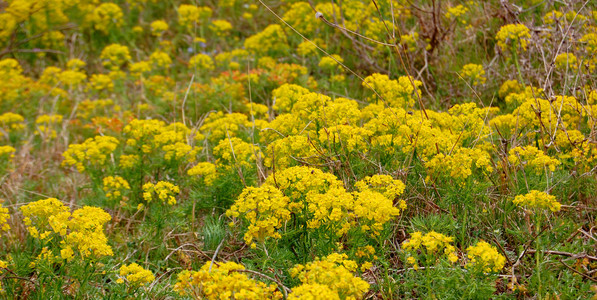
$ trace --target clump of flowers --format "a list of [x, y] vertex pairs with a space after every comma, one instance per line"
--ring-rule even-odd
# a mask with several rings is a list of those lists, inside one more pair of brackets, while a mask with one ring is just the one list
[[75, 249], [83, 258], [91, 256], [96, 257], [109, 256], [113, 256], [112, 248], [107, 244], [108, 240], [104, 233], [103, 228], [106, 223], [111, 220], [111, 216], [101, 208], [88, 206], [73, 211], [70, 219], [67, 225], [70, 232], [61, 243], [62, 248], [61, 253], [62, 258], [69, 260], [72, 259], [72, 253]]
[[19, 131], [25, 128], [24, 120], [24, 116], [10, 112], [0, 115], [0, 138], [5, 136], [11, 132]]
[[394, 107], [407, 109], [413, 107], [416, 99], [421, 96], [420, 86], [422, 86], [422, 82], [407, 76], [402, 76], [398, 78], [398, 81], [389, 79], [388, 75], [375, 73], [365, 78], [363, 82], [363, 86], [376, 91], [382, 99], [381, 99], [375, 94], [367, 99], [374, 104], [381, 100], [385, 104]]
[[23, 206], [20, 209], [24, 217], [23, 221], [26, 226], [29, 233], [32, 237], [44, 240], [51, 234], [55, 232], [62, 235], [66, 234], [66, 228], [65, 223], [70, 215], [69, 209], [59, 200], [55, 198], [50, 198], [36, 201]]
[[569, 70], [573, 71], [577, 70], [578, 66], [578, 60], [576, 56], [572, 53], [562, 53], [555, 57], [555, 65], [557, 69], [564, 71]]
[[104, 2], [95, 8], [90, 16], [91, 21], [95, 29], [107, 35], [113, 29], [123, 24], [123, 13], [121, 9], [117, 4], [113, 3], [108, 3]]
[[[103, 228], [106, 223], [111, 220], [111, 216], [102, 209], [95, 207], [85, 206], [70, 213], [69, 208], [56, 198], [48, 198], [27, 204], [20, 209], [24, 217], [24, 222], [31, 236], [46, 242], [53, 240], [60, 245], [59, 256], [64, 260], [71, 261], [77, 253], [83, 258], [109, 256], [113, 255], [112, 249], [107, 243], [107, 238], [104, 233]], [[54, 249], [47, 249], [45, 256], [50, 257], [58, 256], [53, 254]], [[43, 253], [39, 256], [44, 256]]]
[[277, 24], [272, 24], [267, 27], [262, 31], [252, 36], [247, 38], [244, 43], [245, 48], [247, 51], [261, 55], [280, 53], [284, 53], [288, 51], [289, 47], [287, 42], [287, 38], [285, 33], [281, 26]]
[[467, 248], [467, 256], [469, 260], [465, 267], [468, 269], [478, 269], [488, 273], [491, 272], [498, 272], [503, 269], [506, 259], [503, 255], [501, 255], [495, 247], [484, 241], [481, 241], [476, 244]]
[[338, 64], [344, 62], [342, 58], [338, 55], [334, 54], [330, 56], [326, 56], [322, 57], [319, 63], [319, 67], [323, 70], [328, 71], [336, 71], [341, 70], [341, 66]]
[[548, 170], [554, 173], [556, 166], [560, 165], [560, 161], [547, 155], [541, 150], [533, 146], [527, 146], [525, 147], [518, 147], [512, 148], [509, 152], [508, 161], [515, 166], [521, 165], [524, 167], [534, 171], [538, 175]]
[[213, 152], [215, 156], [219, 157], [216, 162], [218, 165], [222, 165], [228, 167], [239, 166], [250, 167], [252, 163], [253, 163], [262, 157], [262, 153], [258, 146], [246, 142], [236, 137], [222, 139], [215, 148], [214, 146]]
[[48, 115], [44, 114], [36, 118], [36, 121], [35, 121], [37, 129], [36, 134], [40, 135], [45, 139], [53, 139], [57, 137], [57, 131], [55, 130], [55, 126], [62, 122], [64, 116], [60, 115]]
[[217, 177], [216, 167], [215, 164], [214, 164], [207, 162], [202, 162], [198, 163], [187, 171], [188, 176], [203, 176], [203, 181], [207, 186], [211, 186]]
[[515, 51], [520, 48], [524, 51], [526, 51], [530, 38], [531, 38], [530, 31], [524, 24], [508, 24], [501, 27], [496, 36], [497, 42], [502, 51], [506, 51], [510, 50]]
[[201, 53], [200, 53], [190, 58], [189, 65], [189, 66], [198, 70], [206, 71], [210, 71], [214, 69], [214, 64], [213, 59], [209, 56], [205, 54]]
[[2, 207], [2, 202], [4, 202], [4, 200], [0, 199], [0, 230], [3, 231], [7, 232], [10, 228], [10, 224], [9, 226], [8, 221], [10, 218], [10, 216], [8, 208], [4, 207]]
[[337, 300], [341, 300], [340, 296], [339, 296], [337, 291], [333, 290], [329, 287], [327, 285], [314, 283], [315, 284], [303, 284], [299, 286], [292, 289], [292, 293], [288, 295], [288, 300], [299, 300], [316, 299]]
[[468, 148], [458, 148], [448, 155], [443, 154], [441, 153], [436, 155], [424, 164], [429, 169], [431, 174], [438, 176], [443, 175], [458, 181], [463, 181], [473, 174], [474, 169], [480, 169], [487, 173], [493, 172], [493, 168], [491, 165], [491, 157], [487, 152], [477, 148], [472, 149]]
[[151, 283], [155, 280], [155, 276], [153, 274], [150, 270], [145, 269], [136, 263], [132, 263], [128, 265], [122, 265], [119, 270], [119, 274], [121, 277], [116, 281], [119, 283], [124, 283], [126, 278], [126, 282], [132, 286], [138, 287], [143, 286]]
[[[358, 266], [356, 262], [348, 259], [346, 254], [333, 253], [323, 258], [319, 258], [312, 262], [307, 263], [306, 265], [298, 264], [290, 270], [291, 276], [299, 279], [302, 285], [296, 288], [297, 293], [305, 293], [306, 286], [315, 287], [325, 286], [329, 289], [324, 289], [325, 294], [337, 295], [339, 299], [360, 299], [369, 289], [369, 284], [362, 279], [354, 275]], [[333, 295], [331, 299], [337, 297]]]
[[467, 64], [465, 65], [464, 65], [460, 73], [461, 76], [469, 82], [473, 86], [481, 85], [486, 83], [487, 78], [485, 76], [485, 71], [481, 65], [475, 64]]
[[446, 256], [450, 262], [455, 263], [458, 259], [455, 248], [452, 244], [455, 238], [446, 236], [440, 233], [433, 231], [424, 234], [418, 231], [411, 234], [411, 238], [408, 240], [403, 242], [402, 247], [408, 252], [407, 262], [413, 265], [416, 270], [419, 266], [415, 256], [417, 251], [420, 250], [425, 254], [426, 262], [429, 258], [434, 262], [436, 258], [435, 255]]
[[226, 214], [229, 216], [238, 217], [241, 215], [250, 223], [244, 237], [245, 242], [253, 247], [257, 246], [253, 240], [263, 241], [267, 238], [279, 239], [282, 236], [277, 231], [284, 223], [290, 219], [290, 212], [287, 208], [289, 200], [281, 191], [272, 186], [266, 184], [258, 188], [253, 187], [249, 187], [244, 190]]
[[148, 203], [155, 199], [162, 203], [165, 203], [169, 205], [173, 205], [176, 204], [176, 197], [180, 192], [179, 187], [169, 182], [164, 181], [160, 181], [155, 184], [149, 182], [143, 185], [143, 199]]
[[402, 181], [394, 179], [389, 175], [379, 175], [377, 174], [372, 176], [368, 176], [359, 181], [355, 183], [355, 188], [361, 191], [368, 189], [382, 193], [387, 198], [392, 200], [399, 196], [403, 193], [405, 189], [405, 185]]
[[242, 265], [232, 262], [214, 262], [208, 261], [203, 265], [199, 271], [191, 271], [185, 270], [178, 274], [178, 279], [173, 289], [182, 296], [188, 296], [197, 299], [219, 300], [220, 299], [246, 299], [250, 300], [267, 299], [283, 299], [282, 295], [274, 284], [269, 285], [253, 279], [241, 272], [246, 269]]
[[548, 209], [553, 212], [558, 212], [561, 208], [561, 204], [557, 201], [555, 196], [539, 191], [535, 190], [531, 190], [530, 192], [524, 195], [517, 195], [513, 201], [514, 205], [521, 206], [532, 209], [534, 208], [543, 209]]
[[94, 169], [105, 165], [109, 157], [119, 145], [119, 141], [115, 138], [110, 136], [95, 136], [97, 137], [87, 139], [81, 144], [70, 144], [67, 150], [62, 154], [64, 158], [62, 165], [65, 166], [75, 166], [79, 172], [83, 172], [88, 168]]
[[11, 146], [6, 145], [4, 146], [0, 146], [0, 158], [2, 158], [3, 162], [0, 162], [0, 166], [5, 165], [4, 167], [9, 164], [12, 163], [16, 150], [15, 148]]
[[179, 14], [178, 22], [180, 25], [188, 29], [191, 29], [198, 24], [201, 20], [205, 20], [211, 17], [212, 13], [212, 9], [206, 6], [198, 7], [193, 5], [185, 4], [181, 4], [178, 8], [178, 16]]
[[150, 25], [152, 35], [157, 36], [161, 36], [169, 27], [167, 23], [163, 20], [155, 20], [157, 21], [153, 21]]
[[128, 47], [123, 45], [117, 44], [112, 44], [105, 47], [102, 51], [100, 55], [100, 59], [102, 59], [102, 65], [112, 71], [116, 71], [120, 69], [122, 65], [131, 60], [130, 53]]
[[117, 203], [121, 201], [126, 201], [127, 198], [124, 196], [131, 190], [129, 183], [123, 178], [119, 176], [108, 176], [103, 178], [103, 190], [106, 194], [106, 196], [111, 202], [115, 202]]
[[453, 20], [458, 20], [461, 24], [466, 24], [466, 19], [462, 17], [468, 12], [468, 9], [462, 5], [459, 5], [448, 8], [445, 14], [444, 15], [446, 19]]

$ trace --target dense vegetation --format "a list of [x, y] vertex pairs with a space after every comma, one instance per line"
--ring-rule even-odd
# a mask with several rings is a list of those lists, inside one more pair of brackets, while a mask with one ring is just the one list
[[0, 1], [0, 267], [1, 297], [13, 299], [87, 298], [190, 299], [482, 299], [495, 298], [584, 299], [597, 298], [597, 5], [592, 1], [411, 1], [407, 0], [281, 1], [33, 0]]

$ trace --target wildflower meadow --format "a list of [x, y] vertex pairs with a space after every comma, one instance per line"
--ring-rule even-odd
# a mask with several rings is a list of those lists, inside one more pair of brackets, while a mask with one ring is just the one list
[[490, 0], [486, 1], [434, 0], [170, 0], [0, 0], [0, 299], [290, 299], [294, 300], [423, 299], [597, 299], [597, 2], [588, 0]]

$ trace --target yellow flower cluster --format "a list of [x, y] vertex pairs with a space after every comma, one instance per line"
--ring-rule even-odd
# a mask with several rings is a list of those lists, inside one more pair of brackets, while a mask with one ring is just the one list
[[10, 112], [0, 115], [0, 137], [7, 136], [10, 132], [19, 131], [25, 128], [24, 117], [20, 115]]
[[212, 186], [217, 176], [216, 166], [214, 164], [207, 162], [200, 162], [188, 170], [187, 173], [190, 176], [203, 176], [203, 181], [206, 186]]
[[405, 185], [402, 181], [394, 179], [388, 175], [375, 175], [371, 176], [368, 176], [357, 182], [353, 185], [360, 191], [363, 191], [369, 189], [383, 194], [387, 198], [393, 200], [398, 196], [399, 196], [403, 193], [405, 189]]
[[210, 142], [216, 143], [228, 137], [236, 137], [243, 128], [251, 128], [252, 124], [246, 115], [239, 113], [226, 114], [220, 111], [209, 115], [204, 122], [204, 125], [200, 127], [201, 133], [206, 136]]
[[75, 249], [83, 258], [91, 256], [94, 257], [113, 256], [112, 248], [108, 244], [108, 240], [104, 233], [103, 228], [106, 223], [111, 220], [111, 216], [101, 208], [88, 206], [83, 207], [72, 212], [71, 218], [67, 224], [70, 233], [64, 239], [61, 243], [62, 247], [61, 254], [62, 258], [70, 260]]
[[488, 152], [475, 148], [458, 148], [449, 155], [440, 154], [436, 155], [424, 164], [429, 169], [431, 174], [438, 176], [445, 176], [460, 181], [464, 181], [470, 176], [471, 176], [474, 169], [480, 169], [487, 173], [493, 172], [493, 168], [491, 165], [491, 158]]
[[213, 148], [213, 152], [216, 157], [218, 157], [216, 163], [227, 167], [238, 166], [250, 167], [254, 162], [260, 160], [263, 155], [262, 154], [258, 146], [248, 143], [237, 137], [233, 137], [229, 139], [224, 138]]
[[396, 217], [400, 215], [401, 210], [406, 209], [406, 204], [404, 200], [400, 200], [397, 207], [393, 207], [393, 202], [380, 193], [369, 190], [363, 190], [355, 194], [354, 209], [354, 214], [357, 218], [362, 230], [366, 232], [370, 231], [373, 236], [379, 235], [384, 225]]
[[53, 139], [57, 137], [57, 132], [55, 128], [58, 124], [62, 122], [64, 116], [60, 115], [49, 115], [45, 114], [36, 118], [36, 124], [37, 130], [36, 134], [40, 135], [45, 139]]
[[113, 71], [119, 70], [122, 65], [130, 61], [131, 59], [130, 53], [128, 47], [123, 45], [117, 44], [112, 44], [105, 47], [102, 51], [100, 55], [100, 59], [102, 59], [103, 66]]
[[90, 16], [90, 21], [92, 22], [95, 29], [107, 35], [112, 29], [117, 28], [123, 24], [123, 13], [121, 9], [118, 5], [114, 3], [104, 2], [95, 8]]
[[201, 20], [205, 20], [211, 17], [212, 13], [212, 9], [206, 6], [198, 7], [193, 5], [185, 4], [181, 4], [178, 8], [178, 23], [182, 26], [190, 29], [197, 25]]
[[157, 20], [155, 21], [154, 21], [150, 24], [151, 34], [155, 36], [161, 36], [164, 32], [168, 30], [169, 27], [167, 23], [163, 20]]
[[524, 51], [526, 51], [531, 37], [529, 28], [522, 24], [508, 24], [503, 26], [502, 26], [496, 35], [497, 42], [499, 47], [504, 51], [512, 50], [513, 51], [517, 51], [520, 47]]
[[[299, 264], [292, 268], [290, 271], [291, 276], [299, 279], [302, 285], [294, 289], [298, 294], [295, 299], [309, 299], [302, 295], [307, 294], [308, 287], [312, 287], [321, 289], [320, 284], [328, 288], [322, 288], [325, 294], [332, 295], [330, 299], [361, 299], [369, 289], [369, 284], [361, 278], [354, 276], [358, 266], [356, 262], [348, 259], [346, 254], [333, 253], [323, 258], [318, 259], [305, 265]], [[314, 299], [322, 299], [318, 297]]]
[[502, 270], [506, 262], [506, 258], [498, 252], [498, 251], [495, 247], [484, 241], [481, 241], [476, 244], [467, 248], [467, 254], [469, 261], [465, 267], [468, 269], [478, 268], [484, 272], [498, 272]]
[[538, 175], [545, 172], [547, 170], [554, 173], [556, 166], [560, 165], [560, 161], [547, 155], [542, 151], [533, 146], [526, 146], [524, 147], [518, 147], [512, 148], [509, 152], [508, 161], [515, 166], [523, 165], [523, 167], [533, 171]]
[[330, 56], [326, 56], [322, 57], [320, 61], [318, 66], [323, 70], [326, 71], [335, 71], [342, 70], [340, 65], [339, 64], [339, 63], [343, 63], [345, 61], [338, 55], [334, 54]]
[[128, 182], [123, 178], [119, 176], [108, 176], [103, 178], [103, 190], [106, 194], [106, 197], [112, 202], [118, 203], [121, 201], [125, 201], [128, 199], [124, 196], [130, 191], [130, 186]]
[[286, 35], [284, 31], [281, 26], [277, 24], [273, 24], [268, 26], [262, 31], [252, 36], [245, 39], [244, 45], [246, 50], [252, 53], [260, 55], [264, 55], [272, 53], [283, 53], [288, 52], [289, 48]]
[[[32, 237], [42, 240], [46, 242], [55, 238], [59, 238], [60, 249], [60, 256], [67, 261], [71, 261], [76, 253], [80, 254], [82, 258], [93, 256], [94, 257], [109, 256], [113, 255], [111, 247], [107, 243], [107, 238], [104, 233], [103, 228], [104, 224], [111, 220], [111, 216], [102, 209], [95, 207], [85, 206], [70, 213], [69, 208], [56, 198], [49, 198], [30, 203], [20, 208], [24, 217], [23, 221]], [[54, 255], [50, 253], [47, 255]]]
[[[122, 129], [127, 138], [126, 144], [136, 152], [144, 154], [163, 155], [164, 159], [168, 161], [180, 161], [185, 160], [189, 162], [195, 161], [196, 155], [201, 149], [200, 147], [194, 147], [188, 144], [189, 137], [191, 130], [183, 124], [178, 122], [166, 125], [163, 121], [154, 119], [144, 120], [134, 119]], [[196, 138], [201, 138], [197, 135]]]
[[562, 53], [555, 57], [555, 64], [556, 68], [562, 71], [576, 71], [578, 68], [578, 60], [576, 56], [572, 53]]
[[149, 58], [149, 62], [154, 66], [158, 68], [165, 68], [165, 69], [169, 68], [172, 63], [172, 60], [169, 55], [165, 52], [160, 50], [157, 50], [151, 54]]
[[143, 185], [143, 199], [149, 203], [157, 197], [160, 203], [165, 203], [169, 205], [173, 205], [176, 204], [176, 197], [180, 192], [179, 187], [169, 182], [164, 181], [160, 181], [155, 184], [149, 182]]
[[217, 300], [222, 299], [243, 299], [250, 300], [273, 299], [283, 299], [282, 294], [278, 291], [276, 285], [269, 285], [251, 278], [241, 272], [246, 269], [242, 265], [232, 262], [214, 262], [208, 261], [203, 265], [199, 271], [191, 271], [185, 270], [178, 274], [178, 279], [173, 289], [182, 296], [188, 296], [195, 299]]
[[336, 300], [341, 300], [341, 299], [337, 291], [331, 289], [328, 285], [314, 283], [312, 284], [303, 284], [299, 286], [292, 289], [292, 293], [288, 296], [287, 300], [313, 300], [317, 299]]
[[92, 74], [89, 80], [88, 87], [88, 88], [93, 91], [101, 92], [112, 91], [114, 87], [114, 83], [112, 79], [110, 76], [103, 74]]
[[453, 20], [458, 20], [461, 24], [466, 24], [466, 19], [462, 18], [468, 11], [468, 9], [462, 5], [459, 5], [448, 8], [445, 14], [444, 15], [446, 19]]
[[125, 278], [128, 283], [133, 286], [137, 287], [152, 283], [156, 278], [150, 270], [145, 269], [136, 263], [132, 263], [128, 265], [122, 265], [119, 270], [119, 275], [122, 277], [117, 280], [118, 283], [122, 283], [126, 282], [121, 278]]
[[246, 188], [231, 207], [226, 213], [228, 216], [239, 217], [241, 214], [249, 223], [247, 231], [244, 235], [245, 242], [253, 247], [256, 247], [254, 240], [261, 242], [268, 238], [278, 239], [282, 237], [277, 230], [282, 227], [284, 223], [290, 219], [290, 212], [288, 209], [289, 198], [285, 196], [281, 191], [272, 186], [266, 184], [258, 188], [252, 187]]
[[215, 36], [223, 36], [227, 34], [233, 27], [231, 23], [225, 20], [213, 20], [209, 26], [209, 29], [217, 35]]
[[4, 207], [2, 207], [2, 202], [3, 204], [4, 200], [0, 199], [0, 230], [3, 231], [7, 231], [10, 229], [10, 225], [8, 223], [9, 218], [10, 220], [10, 216], [8, 208]]
[[529, 208], [549, 209], [550, 211], [555, 212], [559, 211], [561, 208], [561, 204], [556, 200], [555, 196], [547, 194], [547, 193], [535, 190], [531, 190], [530, 192], [524, 195], [517, 195], [513, 201], [517, 206], [523, 206]]
[[190, 58], [189, 65], [189, 66], [198, 70], [206, 71], [210, 71], [214, 69], [214, 64], [213, 59], [209, 56], [205, 54], [200, 53]]
[[369, 101], [373, 103], [377, 103], [382, 100], [384, 104], [392, 107], [408, 109], [413, 107], [416, 99], [421, 96], [421, 92], [419, 88], [422, 84], [422, 82], [406, 76], [402, 76], [398, 78], [398, 81], [389, 79], [387, 75], [376, 73], [365, 78], [363, 82], [363, 86], [376, 91], [382, 99], [379, 99], [376, 94], [368, 98]]
[[75, 166], [79, 172], [82, 172], [89, 168], [98, 169], [105, 166], [109, 157], [116, 149], [120, 142], [116, 138], [109, 136], [95, 136], [97, 137], [87, 139], [81, 144], [73, 144], [69, 145], [67, 150], [62, 154], [64, 158], [62, 165], [65, 166]]
[[481, 65], [475, 64], [465, 64], [460, 72], [460, 75], [469, 83], [473, 86], [481, 85], [485, 83], [487, 79], [485, 76], [485, 71]]
[[[357, 228], [374, 236], [379, 235], [384, 225], [397, 216], [406, 208], [406, 204], [403, 200], [399, 201], [398, 207], [393, 207], [393, 200], [404, 188], [399, 181], [386, 177], [373, 177], [364, 182], [359, 183], [360, 192], [349, 193], [345, 190], [341, 182], [333, 175], [314, 168], [304, 167], [290, 167], [268, 177], [264, 185], [259, 188], [247, 187], [226, 214], [236, 217], [242, 216], [251, 223], [245, 235], [245, 240], [254, 247], [252, 240], [256, 238], [261, 241], [268, 237], [280, 238], [281, 234], [277, 231], [290, 219], [290, 214], [294, 213], [299, 222], [306, 224], [308, 230], [323, 229], [317, 233], [329, 238], [336, 238], [346, 233], [352, 228]], [[391, 200], [384, 195], [392, 195]], [[386, 184], [386, 187], [376, 186]]]
[[62, 236], [66, 234], [66, 226], [58, 226], [66, 221], [70, 215], [69, 210], [61, 201], [55, 198], [48, 198], [27, 204], [27, 205], [21, 207], [20, 209], [24, 217], [23, 221], [26, 226], [28, 231], [32, 237], [44, 240], [49, 237], [51, 233], [60, 233]]
[[11, 163], [14, 157], [14, 152], [15, 154], [16, 150], [14, 147], [6, 145], [5, 145], [4, 146], [0, 146], [0, 157], [5, 157], [6, 159], [4, 160], [10, 163]]
[[449, 261], [453, 263], [458, 260], [455, 247], [452, 244], [455, 238], [446, 236], [440, 233], [433, 231], [424, 234], [418, 231], [411, 234], [411, 238], [409, 240], [402, 242], [402, 247], [410, 254], [406, 261], [413, 264], [415, 269], [419, 267], [416, 259], [413, 255], [418, 250], [424, 248], [426, 255], [432, 256], [436, 254], [441, 256], [446, 255]]

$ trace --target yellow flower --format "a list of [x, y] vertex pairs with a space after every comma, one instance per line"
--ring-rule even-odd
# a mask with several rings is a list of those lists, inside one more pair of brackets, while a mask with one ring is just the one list
[[167, 23], [163, 20], [155, 20], [157, 21], [153, 21], [150, 25], [152, 35], [157, 36], [161, 36], [164, 32], [168, 30], [169, 27]]
[[213, 59], [209, 56], [205, 54], [200, 53], [192, 57], [191, 58], [189, 62], [189, 66], [198, 70], [203, 70], [210, 71], [214, 69], [214, 64]]
[[106, 194], [106, 196], [111, 202], [118, 203], [126, 199], [125, 196], [130, 190], [130, 186], [128, 182], [123, 178], [119, 176], [108, 176], [103, 178], [103, 189]]
[[225, 35], [233, 28], [231, 23], [225, 20], [213, 20], [209, 26], [209, 29], [214, 32], [217, 36], [223, 36]]
[[63, 166], [75, 166], [79, 172], [84, 172], [86, 168], [91, 167], [94, 169], [105, 165], [110, 154], [112, 154], [120, 142], [115, 138], [110, 136], [95, 136], [97, 137], [87, 139], [83, 144], [71, 144], [63, 154], [64, 159], [62, 163]]
[[319, 67], [325, 71], [343, 70], [339, 64], [344, 62], [342, 58], [338, 55], [334, 54], [330, 56], [326, 56], [322, 57], [319, 63]]
[[122, 65], [131, 60], [130, 53], [128, 47], [123, 45], [117, 44], [112, 44], [105, 47], [102, 51], [100, 55], [100, 59], [102, 59], [103, 66], [111, 70], [119, 70]]
[[561, 204], [556, 200], [555, 196], [547, 194], [547, 193], [535, 190], [531, 190], [530, 192], [524, 195], [517, 195], [513, 201], [517, 206], [523, 206], [529, 208], [533, 208], [548, 209], [555, 213], [561, 209]]
[[[314, 261], [310, 262], [305, 265], [298, 264], [290, 270], [290, 275], [300, 280], [303, 285], [313, 285], [313, 284], [326, 286], [329, 290], [324, 289], [324, 292], [330, 295], [334, 299], [334, 295], [338, 295], [340, 299], [361, 299], [365, 293], [369, 290], [369, 284], [362, 279], [353, 275], [358, 266], [354, 261], [348, 260], [346, 254], [340, 254], [334, 253], [322, 258], [318, 258]], [[306, 292], [307, 286], [298, 289], [299, 293], [295, 299], [311, 299], [309, 298], [301, 298], [302, 294]], [[320, 288], [317, 285], [312, 288]]]
[[210, 186], [212, 185], [214, 181], [217, 177], [216, 167], [214, 164], [207, 162], [201, 162], [196, 165], [187, 171], [188, 176], [203, 176], [203, 180], [205, 184], [205, 185]]
[[161, 181], [155, 184], [149, 182], [143, 185], [143, 199], [148, 203], [152, 201], [156, 197], [161, 203], [165, 203], [169, 205], [173, 205], [176, 204], [176, 197], [180, 192], [179, 187], [169, 182]]
[[524, 24], [508, 24], [501, 27], [496, 36], [497, 41], [498, 45], [503, 51], [507, 51], [511, 50], [515, 51], [519, 48], [522, 48], [523, 51], [526, 51], [530, 38], [531, 38], [530, 31]]
[[498, 272], [503, 269], [506, 259], [503, 255], [501, 255], [495, 247], [484, 241], [481, 241], [476, 244], [467, 248], [467, 255], [470, 261], [464, 266], [468, 269], [475, 268], [480, 268], [484, 272]]
[[178, 292], [181, 296], [191, 296], [200, 299], [212, 300], [229, 299], [245, 299], [249, 300], [272, 299], [283, 299], [282, 294], [277, 290], [277, 286], [273, 284], [268, 285], [264, 283], [250, 278], [245, 273], [239, 272], [245, 269], [242, 265], [232, 262], [227, 262], [207, 261], [199, 271], [191, 271], [185, 270], [178, 274], [178, 279], [174, 287], [174, 291]]
[[236, 201], [226, 213], [229, 216], [237, 217], [241, 216], [249, 222], [249, 226], [247, 231], [244, 235], [244, 239], [247, 244], [251, 245], [255, 244], [254, 240], [261, 242], [268, 238], [278, 239], [282, 237], [278, 231], [286, 221], [290, 220], [290, 212], [287, 207], [289, 202], [289, 198], [283, 195], [281, 191], [274, 187], [266, 184], [258, 188], [250, 187], [245, 188]]
[[461, 76], [470, 83], [474, 86], [478, 85], [483, 84], [485, 83], [487, 79], [485, 76], [485, 72], [482, 66], [477, 64], [466, 64], [462, 69], [460, 73]]
[[560, 161], [547, 155], [542, 151], [533, 146], [527, 146], [525, 147], [518, 147], [512, 148], [509, 152], [508, 161], [515, 166], [522, 165], [526, 169], [532, 170], [538, 175], [545, 172], [547, 170], [554, 173], [556, 166], [560, 165]]
[[90, 16], [90, 18], [93, 24], [95, 29], [106, 34], [111, 30], [123, 24], [123, 12], [117, 4], [104, 2], [95, 8]]
[[[151, 271], [143, 268], [136, 263], [132, 263], [128, 265], [123, 264], [120, 269], [119, 275], [125, 277], [127, 282], [133, 286], [144, 286], [151, 283], [155, 280], [155, 277]], [[120, 282], [121, 283], [125, 282], [122, 279]]]
[[263, 31], [245, 39], [244, 45], [246, 50], [253, 53], [260, 55], [280, 53], [284, 53], [288, 51], [289, 47], [287, 43], [287, 38], [285, 33], [281, 26], [277, 24], [267, 26]]

